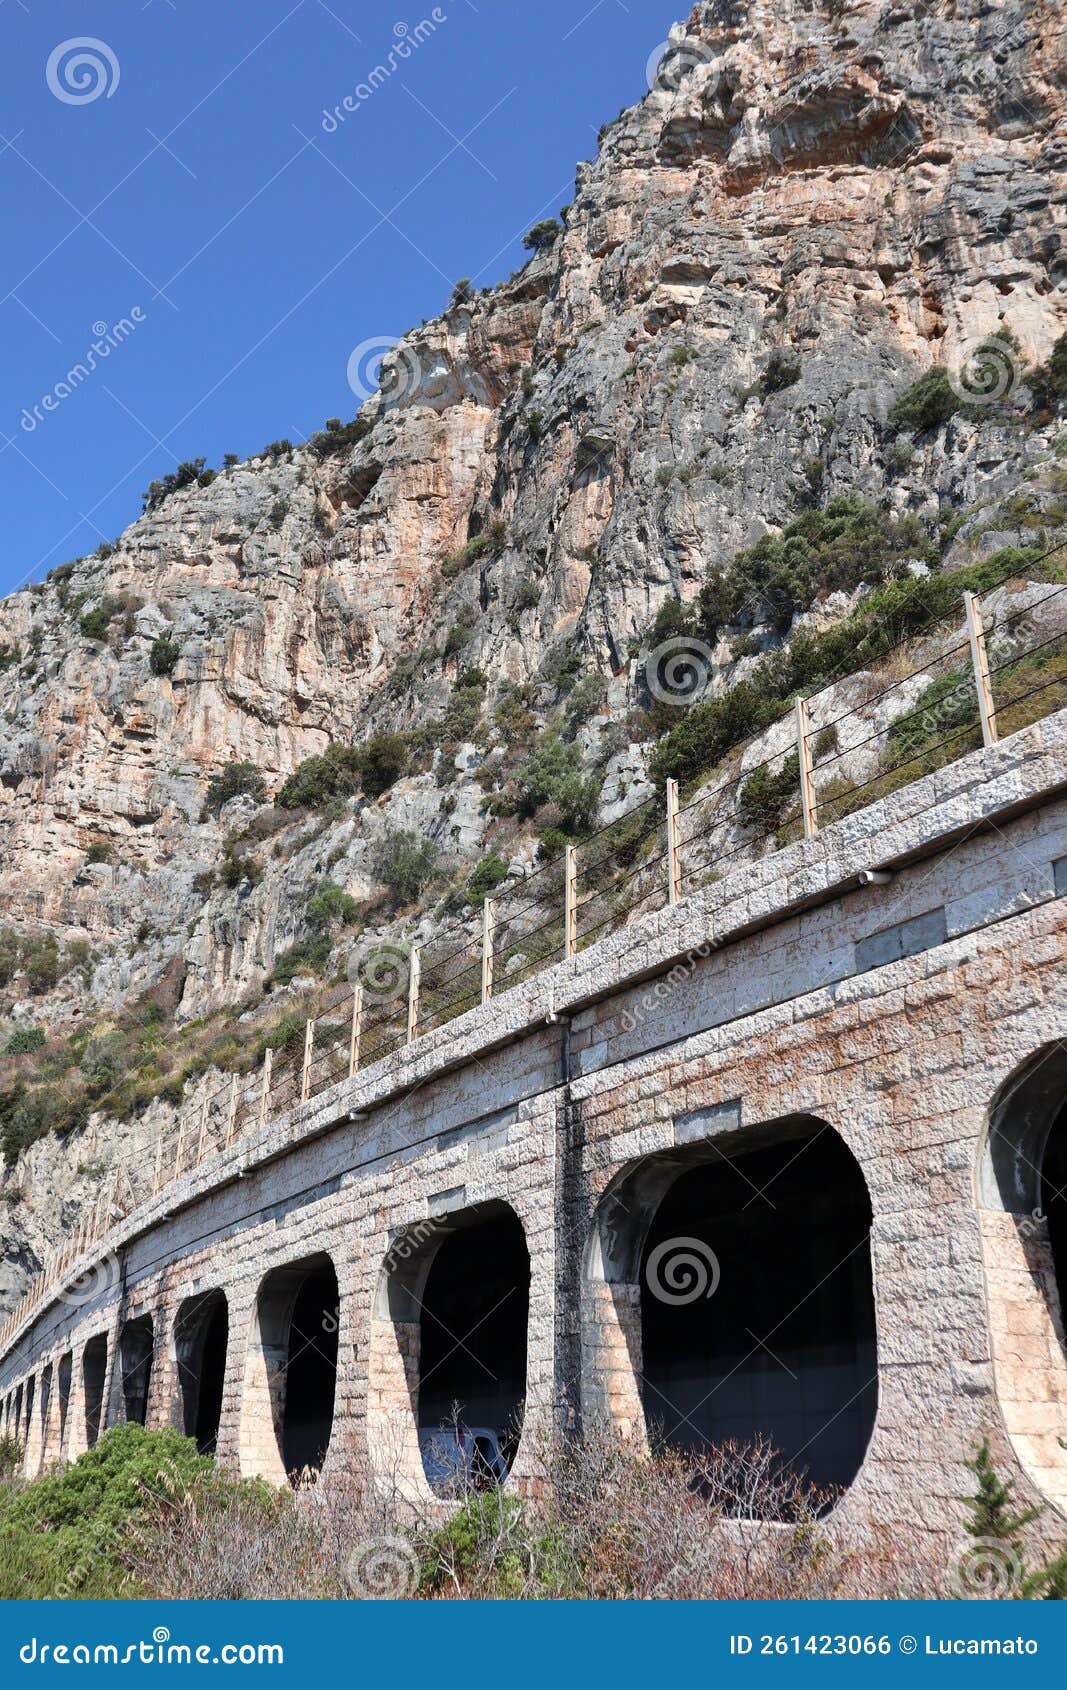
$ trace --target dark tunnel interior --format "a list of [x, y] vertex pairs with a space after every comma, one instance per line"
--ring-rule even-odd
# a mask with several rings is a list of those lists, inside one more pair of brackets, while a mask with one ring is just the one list
[[286, 1472], [293, 1476], [307, 1469], [318, 1471], [323, 1465], [332, 1435], [338, 1351], [338, 1284], [333, 1266], [327, 1262], [311, 1269], [302, 1279], [293, 1304], [288, 1333], [284, 1411], [281, 1438], [281, 1452]]
[[[872, 1432], [877, 1402], [875, 1318], [869, 1245], [871, 1207], [862, 1173], [844, 1143], [830, 1130], [817, 1129], [776, 1143], [690, 1166], [669, 1189], [654, 1218], [643, 1255], [641, 1279], [645, 1414], [651, 1436], [684, 1451], [765, 1439], [778, 1451], [779, 1462], [820, 1487], [845, 1487], [856, 1477]], [[663, 1287], [677, 1299], [693, 1281], [669, 1281], [671, 1250], [684, 1254], [686, 1241], [713, 1253], [718, 1272], [708, 1271], [709, 1288], [690, 1300], [663, 1300]]]
[[494, 1435], [505, 1464], [510, 1468], [518, 1443], [526, 1384], [530, 1262], [523, 1227], [514, 1212], [505, 1211], [454, 1231], [440, 1246], [432, 1262], [421, 1298], [419, 1417], [420, 1433], [460, 1425], [474, 1435], [474, 1455], [481, 1461], [492, 1448], [492, 1440], [478, 1440], [486, 1430]]

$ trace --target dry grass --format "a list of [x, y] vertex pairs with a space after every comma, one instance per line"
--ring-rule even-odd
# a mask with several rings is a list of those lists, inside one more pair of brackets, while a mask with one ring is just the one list
[[728, 1446], [696, 1458], [668, 1452], [648, 1458], [604, 1434], [551, 1458], [536, 1501], [493, 1490], [463, 1490], [447, 1503], [414, 1510], [391, 1480], [358, 1473], [289, 1496], [246, 1485], [222, 1506], [216, 1485], [196, 1485], [158, 1505], [130, 1539], [126, 1559], [136, 1583], [160, 1597], [176, 1599], [333, 1599], [337, 1598], [683, 1600], [943, 1597], [950, 1593], [950, 1572], [937, 1545], [921, 1546], [909, 1532], [871, 1536], [826, 1511], [831, 1498], [780, 1472], [769, 1445]]

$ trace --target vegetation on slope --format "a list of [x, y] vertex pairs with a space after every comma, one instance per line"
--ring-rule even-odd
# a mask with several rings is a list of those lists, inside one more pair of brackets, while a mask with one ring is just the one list
[[[826, 1512], [830, 1498], [783, 1468], [769, 1444], [729, 1445], [686, 1454], [662, 1447], [646, 1455], [602, 1432], [543, 1453], [550, 1482], [531, 1499], [456, 1483], [450, 1514], [428, 1509], [420, 1516], [376, 1477], [355, 1465], [309, 1492], [275, 1491], [263, 1482], [231, 1479], [178, 1434], [126, 1425], [106, 1432], [94, 1449], [63, 1470], [26, 1484], [11, 1477], [18, 1449], [0, 1445], [0, 1598], [346, 1599], [350, 1598], [582, 1600], [849, 1599], [939, 1598], [972, 1594], [1004, 1600], [1063, 1599], [1067, 1591], [1067, 1547], [1049, 1560], [1033, 1530], [1043, 1510], [1018, 1508], [984, 1441], [969, 1464], [975, 1481], [963, 1525], [971, 1544], [948, 1566], [940, 1546], [909, 1537], [873, 1539]], [[742, 1555], [731, 1522], [740, 1513], [749, 1521]]]

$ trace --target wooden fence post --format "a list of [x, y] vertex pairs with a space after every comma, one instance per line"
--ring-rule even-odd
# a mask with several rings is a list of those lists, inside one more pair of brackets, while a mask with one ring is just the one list
[[494, 947], [496, 906], [494, 900], [486, 898], [483, 905], [481, 1002], [484, 1006], [491, 999], [493, 990]]
[[414, 946], [411, 951], [409, 971], [408, 1015], [407, 1037], [408, 1043], [414, 1042], [417, 1034], [419, 1011], [421, 967], [420, 947]]
[[306, 1102], [310, 1095], [311, 1065], [314, 1045], [315, 1022], [312, 1018], [307, 1020], [305, 1039], [300, 1098], [301, 1103]]
[[269, 1047], [264, 1053], [264, 1060], [262, 1077], [259, 1122], [261, 1128], [266, 1125], [271, 1081], [273, 1052]]
[[232, 1141], [236, 1124], [238, 1101], [238, 1078], [236, 1072], [232, 1077], [225, 1138], [224, 1149], [228, 1149]]
[[202, 1102], [200, 1126], [197, 1147], [197, 1165], [199, 1166], [203, 1159], [206, 1139], [209, 1105], [208, 1097], [206, 1093]]
[[796, 702], [796, 727], [804, 833], [806, 838], [813, 838], [818, 831], [817, 810], [814, 789], [808, 706], [807, 699], [798, 698]]
[[363, 993], [362, 983], [357, 983], [354, 988], [353, 997], [349, 1061], [349, 1078], [353, 1077], [357, 1071], [359, 1063], [362, 1023]]
[[567, 845], [565, 855], [565, 918], [564, 957], [568, 959], [575, 956], [577, 949], [577, 859], [576, 848], [572, 845]]
[[984, 746], [988, 749], [998, 744], [999, 734], [989, 669], [988, 654], [985, 631], [980, 602], [974, 592], [966, 591], [963, 596], [965, 604], [973, 667]]
[[678, 817], [679, 811], [679, 792], [677, 779], [669, 779], [666, 784], [667, 831], [668, 898], [671, 906], [677, 905], [681, 896], [681, 882]]

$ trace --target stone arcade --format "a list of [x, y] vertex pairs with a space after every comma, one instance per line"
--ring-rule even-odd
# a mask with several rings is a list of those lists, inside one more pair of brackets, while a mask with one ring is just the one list
[[73, 1287], [39, 1304], [0, 1362], [0, 1425], [23, 1442], [27, 1474], [79, 1453], [122, 1419], [179, 1426], [230, 1469], [282, 1481], [295, 1470], [370, 1462], [426, 1496], [425, 1437], [459, 1403], [465, 1424], [496, 1432], [516, 1486], [532, 1482], [543, 1436], [605, 1417], [638, 1441], [658, 1434], [679, 1445], [764, 1434], [861, 1519], [955, 1533], [966, 1457], [984, 1431], [1025, 1499], [1067, 1510], [1067, 1364], [1061, 1308], [1067, 1268], [1067, 716], [1061, 712], [657, 914], [643, 918], [236, 1143], [116, 1226]]

